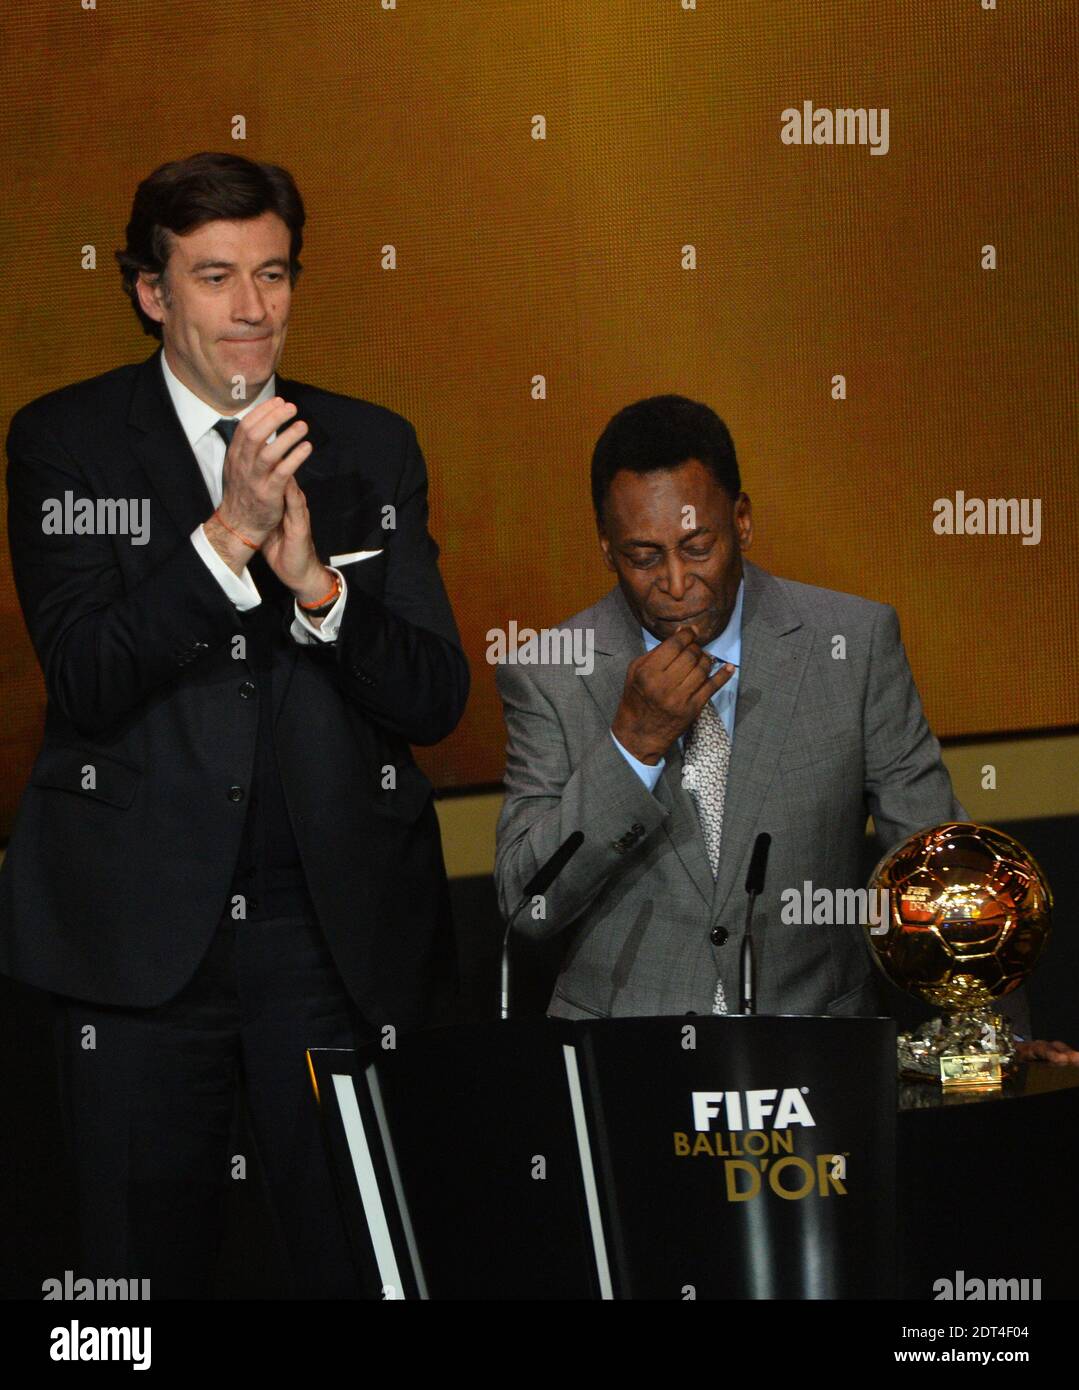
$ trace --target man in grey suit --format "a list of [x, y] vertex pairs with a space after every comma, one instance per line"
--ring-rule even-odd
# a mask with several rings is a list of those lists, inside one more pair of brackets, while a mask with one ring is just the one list
[[[564, 932], [566, 947], [548, 1014], [560, 1018], [735, 1012], [739, 1007], [738, 961], [746, 904], [743, 886], [756, 835], [765, 830], [773, 837], [766, 884], [753, 916], [759, 1013], [869, 1015], [883, 1012], [862, 924], [794, 921], [783, 891], [864, 889], [860, 862], [869, 812], [883, 852], [922, 827], [969, 817], [956, 799], [913, 683], [894, 608], [775, 577], [744, 559], [754, 529], [727, 426], [707, 407], [676, 396], [659, 396], [625, 408], [608, 424], [593, 453], [592, 492], [602, 553], [619, 585], [562, 626], [594, 659], [587, 663], [499, 664], [496, 675], [508, 731], [504, 803], [497, 829], [495, 876], [501, 911], [508, 918], [536, 870], [572, 832], [583, 831], [584, 843], [543, 897], [520, 912], [516, 930], [536, 938]], [[1030, 1037], [1024, 1000], [1012, 1015], [1022, 1036]]]

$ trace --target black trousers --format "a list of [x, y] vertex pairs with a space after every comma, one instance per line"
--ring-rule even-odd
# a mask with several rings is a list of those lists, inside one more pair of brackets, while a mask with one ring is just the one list
[[242, 922], [222, 919], [207, 954], [187, 986], [165, 1005], [147, 1009], [99, 1006], [53, 995], [61, 1107], [75, 1171], [84, 1263], [76, 1275], [149, 1278], [151, 1299], [212, 1297], [216, 1260], [223, 1239], [227, 1185], [244, 1171], [243, 1157], [228, 1152], [237, 1091], [240, 1086], [291, 1269], [293, 1298], [359, 1298], [361, 1294], [329, 1172], [305, 1055], [307, 1046], [356, 1047], [370, 1036], [338, 973], [317, 923], [301, 916]]

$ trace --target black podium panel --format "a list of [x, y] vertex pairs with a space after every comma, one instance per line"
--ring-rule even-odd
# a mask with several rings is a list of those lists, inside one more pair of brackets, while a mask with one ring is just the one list
[[724, 1019], [618, 1019], [584, 1027], [580, 1046], [586, 1102], [609, 1245], [613, 1293], [619, 1298], [874, 1298], [895, 1294], [895, 1025], [891, 1019], [771, 1017], [732, 1017]]
[[541, 1026], [546, 1045], [537, 1046], [536, 1024], [506, 1022], [494, 1033], [489, 1025], [440, 1030], [403, 1043], [391, 1063], [383, 1054], [379, 1074], [385, 1110], [418, 1243], [429, 1298], [595, 1298], [596, 1294], [572, 1114], [559, 1035], [569, 1030], [553, 1022]]
[[[310, 1054], [321, 1094], [336, 1081], [337, 1107], [321, 1106], [333, 1166], [357, 1256], [372, 1295], [393, 1298], [590, 1299], [598, 1294], [561, 1038], [573, 1025], [534, 1021], [444, 1028], [402, 1039], [392, 1052], [373, 1046], [358, 1051], [312, 1050]], [[354, 1095], [355, 1115], [347, 1114]]]

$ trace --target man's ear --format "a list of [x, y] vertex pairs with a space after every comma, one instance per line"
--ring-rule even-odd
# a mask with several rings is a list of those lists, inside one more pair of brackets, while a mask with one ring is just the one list
[[162, 308], [163, 292], [160, 276], [153, 276], [141, 270], [136, 278], [135, 287], [142, 311], [151, 319], [159, 323], [164, 322], [164, 313]]
[[740, 550], [745, 551], [750, 547], [753, 537], [753, 522], [751, 501], [747, 493], [741, 492], [738, 497], [735, 504], [735, 522], [737, 530]]
[[597, 527], [600, 546], [606, 566], [611, 571], [617, 573], [617, 568], [611, 555], [611, 551], [610, 542], [604, 532], [601, 524]]

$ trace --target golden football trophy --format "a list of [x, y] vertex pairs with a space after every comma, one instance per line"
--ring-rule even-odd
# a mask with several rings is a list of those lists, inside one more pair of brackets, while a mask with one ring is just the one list
[[1051, 934], [1052, 895], [1042, 870], [1022, 845], [999, 830], [971, 823], [950, 822], [916, 833], [884, 856], [870, 878], [871, 899], [885, 906], [880, 922], [867, 926], [867, 937], [876, 963], [894, 984], [943, 1011], [943, 1015], [898, 1038], [900, 1074], [913, 1079], [938, 1080], [946, 1087], [994, 1087], [1015, 1064], [1015, 1041], [1008, 1019], [992, 1007], [994, 1001], [1016, 989], [1035, 966]]

